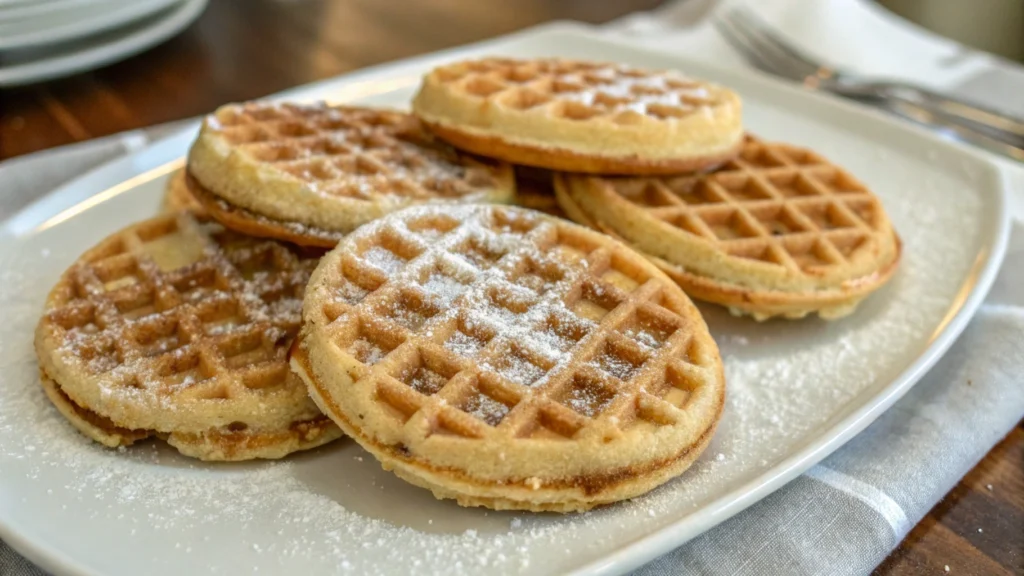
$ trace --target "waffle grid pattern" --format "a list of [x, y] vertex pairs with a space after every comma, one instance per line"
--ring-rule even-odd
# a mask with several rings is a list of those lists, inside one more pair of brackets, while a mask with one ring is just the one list
[[858, 251], [869, 246], [883, 227], [883, 211], [878, 200], [866, 187], [844, 171], [810, 151], [781, 144], [770, 144], [748, 137], [740, 157], [711, 174], [667, 179], [603, 180], [616, 194], [673, 227], [711, 242], [730, 255], [781, 266], [794, 273], [819, 273], [829, 268], [847, 266]]
[[385, 197], [419, 200], [456, 199], [473, 196], [500, 185], [483, 164], [463, 158], [452, 149], [431, 139], [411, 116], [394, 111], [357, 108], [264, 103], [223, 106], [206, 121], [208, 129], [221, 134], [226, 142], [254, 158], [308, 184], [321, 194], [353, 200], [373, 201]]
[[330, 338], [341, 351], [360, 361], [353, 379], [373, 381], [375, 400], [411, 436], [445, 434], [466, 438], [504, 440], [518, 438], [577, 439], [593, 435], [610, 440], [640, 425], [652, 428], [679, 422], [690, 396], [715, 378], [713, 344], [695, 335], [692, 324], [666, 307], [675, 305], [663, 296], [663, 281], [629, 262], [636, 255], [550, 218], [480, 209], [461, 220], [433, 212], [408, 222], [409, 230], [380, 227], [372, 237], [358, 239], [357, 254], [344, 253], [336, 276], [336, 297], [324, 306]]
[[436, 78], [453, 89], [470, 96], [486, 100], [506, 109], [541, 113], [550, 117], [581, 121], [604, 120], [623, 125], [635, 124], [644, 119], [663, 120], [681, 119], [718, 104], [718, 100], [707, 84], [671, 73], [640, 70], [621, 65], [556, 59], [521, 60], [493, 58], [458, 63], [436, 69]]
[[87, 371], [124, 392], [129, 399], [143, 392], [173, 404], [187, 401], [226, 400], [239, 403], [258, 402], [273, 391], [289, 386], [302, 387], [296, 379], [289, 379], [285, 353], [300, 324], [300, 310], [304, 287], [317, 259], [302, 257], [277, 243], [246, 238], [187, 214], [162, 216], [126, 230], [117, 237], [104, 243], [66, 277], [61, 298], [45, 316], [70, 347], [61, 353], [83, 360]]

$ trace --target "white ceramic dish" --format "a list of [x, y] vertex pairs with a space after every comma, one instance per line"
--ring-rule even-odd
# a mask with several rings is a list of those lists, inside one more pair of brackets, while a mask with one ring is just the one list
[[66, 2], [58, 4], [42, 3], [19, 9], [0, 10], [0, 50], [15, 49], [33, 46], [49, 45], [102, 32], [139, 20], [169, 7], [183, 0], [134, 0], [128, 3], [121, 0], [93, 0], [86, 2]]
[[63, 6], [88, 2], [97, 1], [98, 0], [0, 0], [0, 14], [9, 13], [19, 14], [23, 11], [34, 13], [40, 10], [49, 10], [56, 9]]
[[29, 558], [59, 575], [263, 573], [267, 574], [404, 573], [619, 573], [648, 561], [758, 501], [847, 441], [904, 394], [953, 342], [983, 298], [1001, 261], [1008, 233], [1005, 185], [998, 169], [975, 154], [871, 112], [762, 77], [716, 69], [602, 40], [598, 34], [577, 25], [559, 24], [468, 47], [364, 71], [291, 91], [286, 97], [401, 105], [407, 103], [421, 72], [440, 61], [486, 53], [574, 56], [624, 61], [652, 67], [676, 67], [735, 87], [745, 99], [747, 125], [762, 136], [811, 146], [858, 174], [881, 196], [905, 243], [904, 263], [894, 280], [845, 321], [757, 322], [733, 318], [716, 307], [703, 307], [726, 360], [729, 400], [722, 422], [709, 450], [690, 471], [647, 496], [583, 515], [565, 516], [486, 512], [439, 501], [386, 473], [353, 443], [344, 441], [281, 463], [206, 465], [182, 458], [155, 444], [119, 453], [99, 448], [78, 436], [47, 404], [39, 390], [30, 336], [46, 291], [78, 253], [108, 233], [155, 211], [166, 174], [175, 167], [193, 135], [191, 130], [88, 174], [6, 220], [0, 229], [0, 302], [5, 314], [0, 329], [0, 536]]
[[146, 8], [157, 7], [158, 13], [146, 12], [141, 17], [133, 12], [127, 24], [111, 29], [107, 20], [100, 21], [106, 31], [61, 43], [57, 45], [23, 49], [5, 54], [0, 64], [0, 87], [18, 86], [89, 70], [124, 59], [167, 40], [185, 28], [200, 16], [208, 0], [177, 0], [170, 2], [159, 0], [160, 4], [146, 2]]

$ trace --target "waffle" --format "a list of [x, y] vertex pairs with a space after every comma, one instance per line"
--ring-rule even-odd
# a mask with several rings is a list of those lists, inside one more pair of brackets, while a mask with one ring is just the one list
[[415, 118], [406, 113], [368, 108], [262, 103], [223, 106], [205, 119], [199, 136], [189, 152], [187, 170], [202, 188], [233, 206], [275, 221], [335, 233], [346, 233], [371, 220], [408, 205], [422, 203], [510, 202], [514, 196], [514, 180], [511, 167], [505, 164], [475, 159], [456, 151], [427, 134]]
[[775, 316], [799, 318], [815, 311], [826, 320], [850, 314], [861, 300], [891, 278], [899, 262], [901, 245], [879, 199], [855, 178], [812, 151], [784, 144], [768, 143], [749, 137], [740, 157], [711, 174], [670, 178], [601, 178], [566, 175], [556, 177], [556, 195], [569, 218], [618, 237], [642, 251], [693, 297], [721, 304], [738, 314], [752, 314], [758, 321]]
[[292, 350], [292, 368], [304, 378], [314, 399], [339, 426], [401, 478], [466, 506], [570, 512], [637, 496], [682, 473], [708, 444], [724, 406], [724, 375], [718, 350], [697, 310], [681, 290], [640, 255], [611, 238], [538, 212], [500, 206], [450, 207], [416, 207], [392, 214], [351, 234], [323, 259], [311, 278], [303, 308], [304, 326]]
[[645, 175], [689, 172], [707, 169], [736, 156], [742, 141], [741, 100], [732, 90], [669, 71], [648, 71], [617, 64], [555, 59], [517, 60], [502, 57], [446, 64], [429, 72], [413, 102], [413, 110], [432, 132], [455, 146], [474, 153], [514, 163], [572, 172]]
[[115, 233], [88, 251], [65, 273], [50, 294], [34, 339], [45, 391], [60, 411], [82, 432], [106, 446], [123, 446], [151, 436], [161, 437], [187, 455], [209, 460], [237, 460], [281, 457], [292, 451], [318, 446], [340, 436], [340, 430], [316, 409], [301, 381], [289, 371], [285, 355], [299, 327], [302, 291], [317, 259], [272, 241], [259, 241], [225, 230], [222, 226], [186, 211], [155, 218]]
[[172, 173], [168, 179], [161, 205], [161, 211], [166, 212], [174, 212], [182, 210], [190, 210], [197, 213], [201, 213], [203, 209], [202, 206], [195, 198], [189, 190], [186, 183], [186, 173], [184, 169], [179, 169]]

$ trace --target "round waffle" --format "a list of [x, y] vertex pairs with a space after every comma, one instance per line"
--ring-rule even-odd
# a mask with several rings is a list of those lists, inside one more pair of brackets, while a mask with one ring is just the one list
[[301, 381], [289, 371], [285, 355], [299, 327], [302, 291], [317, 259], [275, 242], [246, 238], [186, 211], [154, 218], [114, 234], [84, 254], [62, 277], [50, 294], [34, 339], [45, 391], [57, 407], [81, 432], [108, 446], [126, 445], [150, 436], [162, 437], [184, 454], [208, 460], [237, 460], [281, 457], [293, 451], [318, 446], [340, 436], [340, 431], [310, 400]]
[[669, 71], [648, 71], [617, 64], [555, 59], [521, 60], [490, 58], [444, 65], [427, 74], [413, 102], [413, 110], [433, 133], [461, 149], [514, 163], [565, 171], [607, 174], [664, 174], [703, 170], [736, 156], [742, 141], [741, 99], [729, 89]]
[[349, 235], [323, 259], [311, 278], [303, 308], [304, 326], [292, 351], [292, 367], [306, 382], [315, 401], [352, 437], [403, 479], [467, 506], [569, 512], [637, 496], [682, 473], [709, 443], [723, 407], [725, 387], [721, 359], [702, 317], [682, 291], [644, 258], [609, 237], [537, 212], [496, 205], [446, 208], [416, 207], [392, 214]]
[[427, 134], [413, 116], [401, 112], [368, 108], [266, 103], [262, 102], [223, 106], [205, 119], [200, 134], [189, 153], [187, 170], [201, 188], [233, 206], [276, 222], [342, 234], [396, 209], [418, 203], [510, 202], [514, 196], [514, 179], [510, 165], [474, 159], [458, 152]]
[[620, 238], [644, 253], [693, 297], [728, 306], [734, 313], [748, 313], [761, 320], [774, 316], [798, 318], [814, 312], [827, 319], [849, 315], [860, 301], [891, 278], [900, 259], [900, 242], [878, 198], [852, 176], [813, 152], [806, 149], [748, 138], [740, 157], [713, 173], [673, 178], [602, 178], [559, 174], [555, 184], [558, 201], [569, 218]]

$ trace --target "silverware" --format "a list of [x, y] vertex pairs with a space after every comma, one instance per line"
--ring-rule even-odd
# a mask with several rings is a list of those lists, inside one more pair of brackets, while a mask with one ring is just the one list
[[733, 8], [717, 15], [713, 23], [727, 40], [754, 66], [766, 72], [801, 82], [807, 87], [829, 92], [875, 106], [922, 126], [932, 129], [945, 138], [969, 143], [1024, 163], [1024, 121], [990, 109], [942, 95], [934, 91], [904, 83], [876, 80], [834, 69], [802, 53], [791, 46], [758, 17], [747, 9]]

